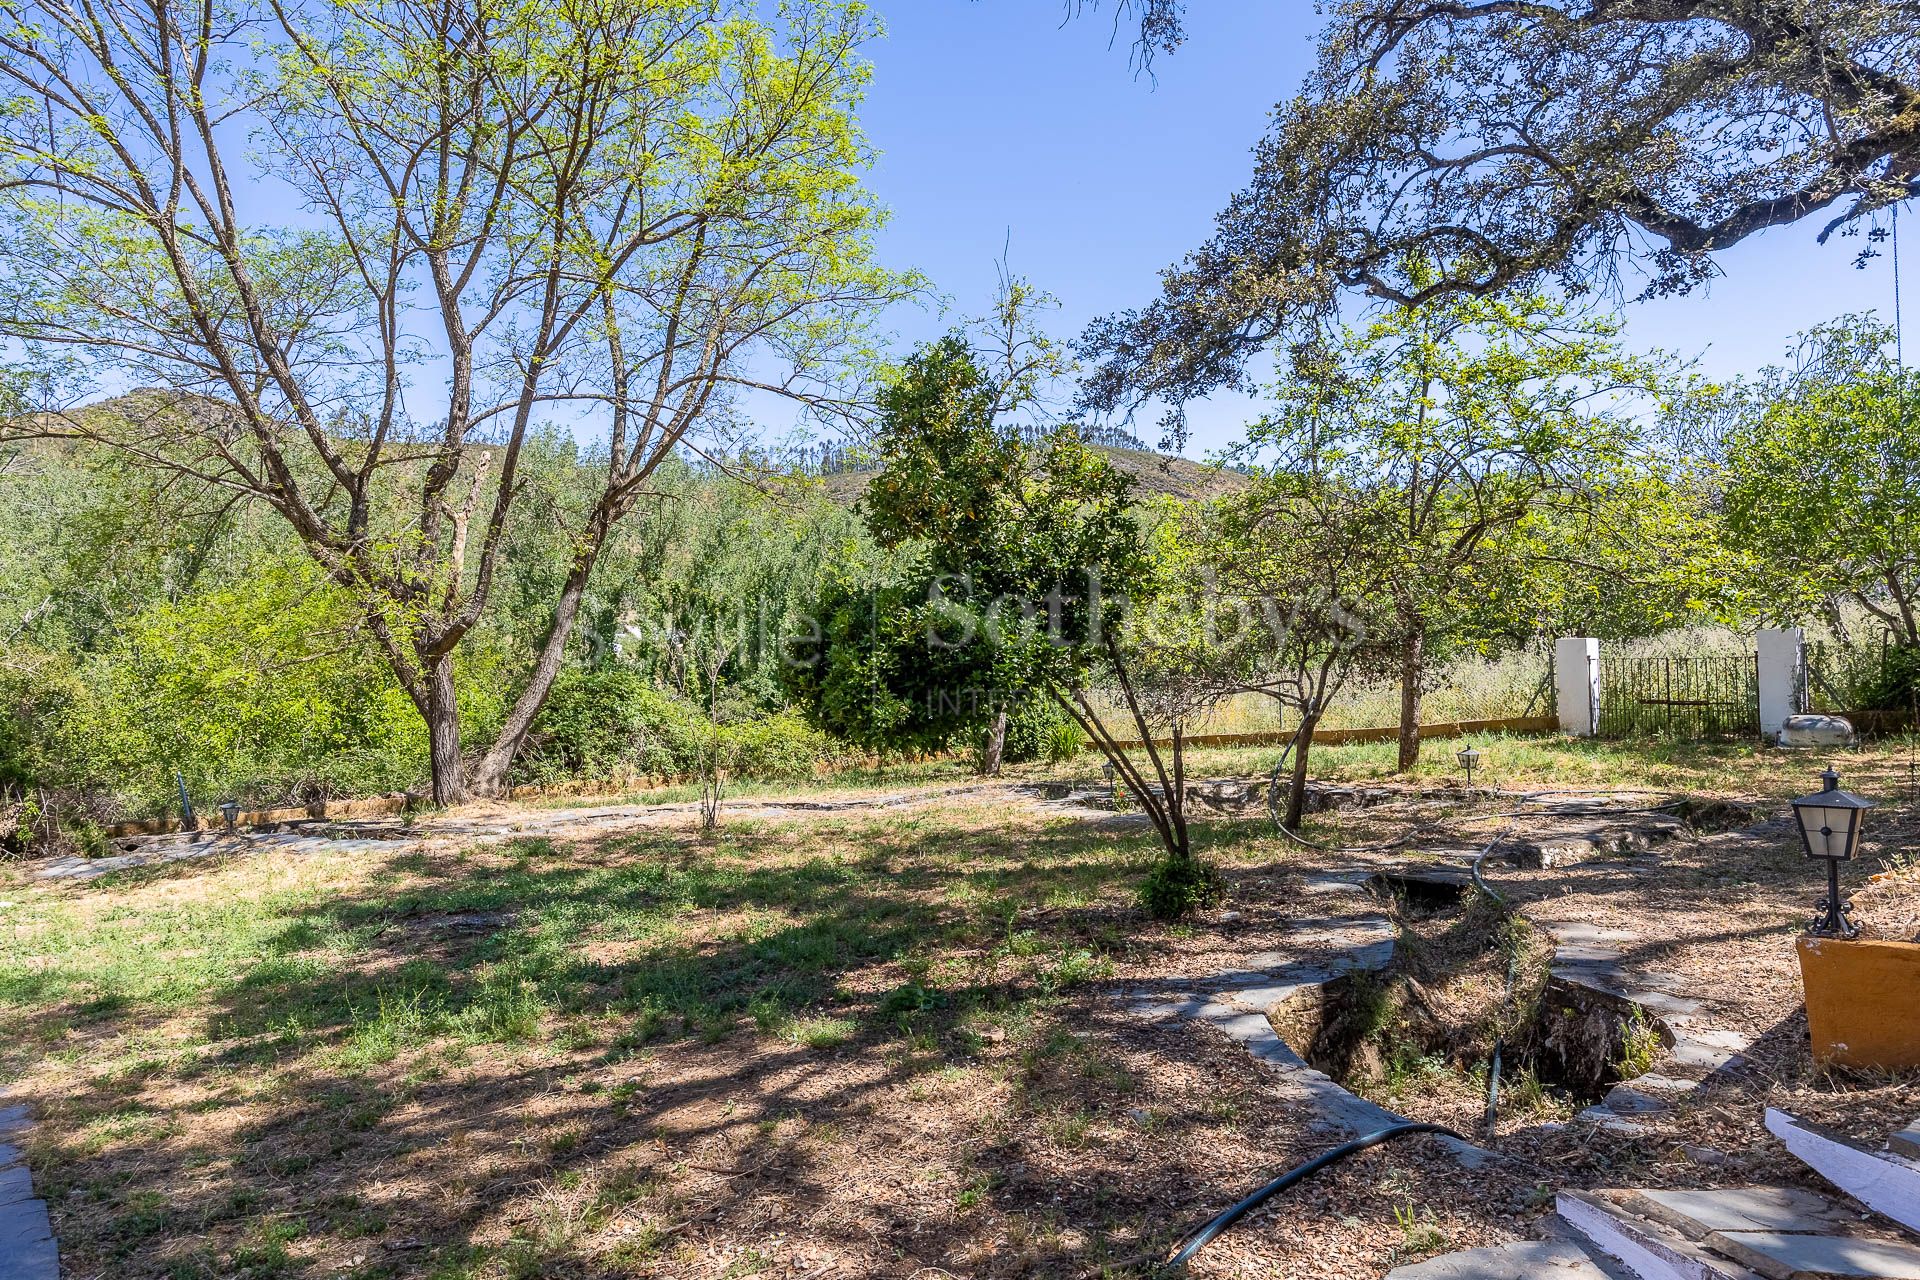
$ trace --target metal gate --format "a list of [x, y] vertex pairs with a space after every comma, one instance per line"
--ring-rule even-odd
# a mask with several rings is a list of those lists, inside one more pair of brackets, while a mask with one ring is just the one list
[[1603, 738], [1658, 737], [1680, 740], [1757, 738], [1760, 734], [1757, 656], [1732, 657], [1679, 657], [1601, 658], [1598, 732]]

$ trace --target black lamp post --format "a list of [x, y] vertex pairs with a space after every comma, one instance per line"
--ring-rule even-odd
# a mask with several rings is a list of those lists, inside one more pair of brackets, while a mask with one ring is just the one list
[[1117, 797], [1115, 787], [1115, 767], [1110, 759], [1103, 764], [1103, 775], [1107, 786], [1109, 807], [1113, 808], [1117, 807]]
[[1840, 789], [1838, 773], [1830, 767], [1822, 773], [1823, 789], [1790, 802], [1808, 857], [1825, 859], [1828, 867], [1828, 897], [1818, 904], [1820, 913], [1810, 931], [1823, 936], [1846, 938], [1856, 935], [1839, 892], [1838, 863], [1853, 860], [1860, 844], [1865, 810], [1875, 807], [1877, 802]]
[[232, 834], [235, 830], [239, 805], [237, 801], [228, 800], [221, 803], [218, 807], [222, 815], [227, 833]]
[[1465, 772], [1467, 789], [1471, 790], [1473, 783], [1473, 771], [1481, 758], [1481, 754], [1469, 744], [1456, 753], [1456, 760]]

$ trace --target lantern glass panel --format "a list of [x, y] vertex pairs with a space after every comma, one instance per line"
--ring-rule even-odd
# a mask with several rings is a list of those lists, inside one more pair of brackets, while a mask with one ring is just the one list
[[1847, 859], [1852, 856], [1851, 837], [1854, 825], [1859, 821], [1860, 809], [1850, 807], [1807, 804], [1797, 810], [1809, 856], [1822, 858]]

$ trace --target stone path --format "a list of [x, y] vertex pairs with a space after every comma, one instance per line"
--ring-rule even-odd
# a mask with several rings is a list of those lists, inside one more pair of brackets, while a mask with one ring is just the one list
[[[1561, 1191], [1543, 1233], [1552, 1238], [1453, 1253], [1390, 1272], [1387, 1280], [1517, 1280], [1548, 1277], [1576, 1280], [1920, 1280], [1920, 1244], [1893, 1231], [1863, 1225], [1862, 1204], [1920, 1234], [1920, 1139], [1920, 1121], [1890, 1137], [1884, 1152], [1816, 1128], [1777, 1111], [1768, 1113], [1767, 1126], [1795, 1154], [1860, 1204], [1781, 1186], [1704, 1191], [1635, 1190]], [[1645, 1117], [1668, 1109], [1703, 1087], [1715, 1073], [1739, 1066], [1752, 1037], [1684, 977], [1632, 961], [1633, 952], [1657, 951], [1663, 939], [1568, 919], [1537, 919], [1554, 904], [1549, 897], [1516, 908], [1555, 938], [1551, 975], [1562, 995], [1641, 1010], [1666, 1043], [1649, 1072], [1617, 1086], [1579, 1118], [1610, 1130], [1639, 1131]], [[1776, 824], [1763, 823], [1739, 832], [1737, 838], [1762, 836]]]
[[31, 1122], [25, 1105], [4, 1103], [4, 1093], [0, 1093], [0, 1280], [57, 1280], [59, 1273], [57, 1250], [45, 1202], [33, 1196], [30, 1175], [16, 1143]]
[[1642, 1280], [1920, 1280], [1920, 1245], [1892, 1235], [1871, 1233], [1860, 1226], [1857, 1212], [1843, 1203], [1793, 1188], [1754, 1187], [1707, 1191], [1561, 1191], [1556, 1204], [1559, 1215], [1584, 1241], [1589, 1252], [1615, 1260]]
[[1913, 1231], [1920, 1234], [1920, 1161], [1907, 1154], [1907, 1136], [1913, 1132], [1913, 1126], [1891, 1136], [1884, 1151], [1798, 1119], [1771, 1107], [1766, 1114], [1766, 1127], [1796, 1156], [1837, 1187], [1860, 1202]]
[[[438, 839], [490, 844], [514, 839], [596, 834], [679, 821], [699, 811], [697, 802], [544, 809], [510, 809], [497, 814], [436, 816], [409, 825], [393, 818], [301, 821], [272, 832], [244, 831], [232, 835], [213, 830], [129, 838], [116, 842], [120, 854], [94, 858], [71, 856], [47, 860], [33, 867], [38, 879], [81, 883], [117, 872], [215, 858], [277, 852], [296, 855], [408, 850]], [[725, 816], [749, 818], [907, 808], [986, 790], [1022, 791], [995, 782], [940, 789], [820, 799], [738, 800], [724, 805]]]
[[1637, 934], [1575, 922], [1553, 922], [1544, 926], [1557, 943], [1550, 976], [1558, 983], [1643, 1012], [1654, 1029], [1670, 1042], [1646, 1074], [1614, 1086], [1600, 1103], [1580, 1113], [1582, 1119], [1619, 1132], [1640, 1132], [1643, 1128], [1635, 1118], [1670, 1110], [1674, 1104], [1703, 1090], [1716, 1073], [1738, 1066], [1752, 1039], [1741, 1030], [1714, 1024], [1683, 976], [1630, 964], [1619, 945], [1643, 941]]
[[[1278, 948], [1249, 957], [1245, 967], [1195, 979], [1170, 979], [1128, 986], [1120, 994], [1134, 1015], [1150, 1019], [1185, 1018], [1212, 1026], [1239, 1044], [1273, 1075], [1279, 1092], [1314, 1118], [1309, 1125], [1353, 1137], [1401, 1122], [1406, 1118], [1355, 1095], [1300, 1058], [1278, 1035], [1267, 1015], [1283, 1003], [1353, 972], [1384, 968], [1394, 957], [1396, 931], [1390, 919], [1375, 910], [1357, 910], [1298, 919], [1289, 925]], [[1336, 908], [1351, 896], [1363, 899], [1371, 870], [1326, 874], [1309, 881], [1308, 893]], [[1471, 1145], [1442, 1137], [1442, 1143], [1467, 1167], [1478, 1166], [1489, 1154]]]
[[[1760, 1187], [1717, 1191], [1563, 1191], [1542, 1239], [1463, 1251], [1392, 1271], [1393, 1280], [1920, 1280], [1920, 1244], [1862, 1226], [1857, 1207], [1797, 1189]], [[1308, 888], [1335, 909], [1294, 923], [1274, 950], [1250, 957], [1243, 968], [1200, 979], [1135, 984], [1123, 992], [1131, 1011], [1141, 1017], [1190, 1019], [1215, 1027], [1242, 1045], [1325, 1129], [1368, 1132], [1403, 1119], [1350, 1093], [1303, 1061], [1277, 1035], [1267, 1015], [1286, 1001], [1357, 970], [1384, 968], [1395, 955], [1395, 928], [1385, 916], [1350, 902], [1374, 876], [1459, 890], [1469, 880], [1467, 849], [1422, 849], [1439, 862], [1390, 860], [1362, 869], [1322, 873]], [[1610, 1020], [1636, 1009], [1663, 1041], [1649, 1072], [1615, 1087], [1580, 1119], [1614, 1130], [1640, 1130], [1640, 1121], [1703, 1089], [1714, 1074], [1739, 1066], [1752, 1037], [1692, 988], [1689, 978], [1631, 959], [1662, 942], [1629, 930], [1552, 917], [1550, 898], [1515, 905], [1555, 940], [1551, 977], [1564, 999], [1588, 998]], [[1768, 1127], [1840, 1188], [1897, 1221], [1920, 1227], [1920, 1122], [1891, 1137], [1887, 1152], [1874, 1152], [1771, 1114]], [[1558, 813], [1503, 845], [1521, 867], [1546, 868], [1648, 848], [1686, 833], [1685, 825], [1663, 814], [1635, 814], [1626, 822], [1578, 811]], [[1465, 1144], [1449, 1143], [1464, 1162], [1477, 1163], [1493, 1154]]]

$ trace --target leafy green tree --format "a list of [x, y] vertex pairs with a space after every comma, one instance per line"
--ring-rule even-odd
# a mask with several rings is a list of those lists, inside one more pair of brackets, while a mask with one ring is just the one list
[[1725, 443], [1722, 479], [1730, 538], [1757, 559], [1765, 588], [1754, 592], [1762, 610], [1774, 620], [1792, 622], [1820, 610], [1845, 634], [1839, 602], [1850, 601], [1865, 609], [1905, 645], [1920, 644], [1920, 376], [1904, 371], [1892, 355], [1892, 333], [1864, 317], [1849, 317], [1806, 334], [1791, 366], [1770, 371], [1755, 384], [1739, 389], [1738, 421]]
[[[1277, 339], [1300, 336], [1347, 291], [1404, 305], [1558, 283], [1567, 293], [1618, 293], [1632, 268], [1645, 268], [1648, 293], [1684, 292], [1711, 275], [1715, 255], [1763, 230], [1819, 218], [1822, 238], [1837, 231], [1885, 235], [1873, 216], [1920, 192], [1920, 0], [1742, 0], [1344, 0], [1328, 7], [1316, 68], [1300, 91], [1276, 110], [1247, 186], [1225, 207], [1212, 238], [1165, 275], [1161, 297], [1143, 310], [1112, 317], [1087, 335], [1102, 364], [1089, 389], [1098, 403], [1117, 406], [1156, 396], [1178, 404], [1239, 380], [1246, 361]], [[1183, 13], [1177, 0], [1139, 0], [1143, 53], [1177, 45]], [[1444, 269], [1415, 276], [1412, 263], [1440, 261]]]
[[956, 332], [915, 351], [879, 396], [880, 426], [873, 447], [880, 465], [860, 503], [866, 526], [879, 547], [895, 555], [880, 577], [861, 567], [835, 575], [818, 603], [820, 661], [794, 674], [791, 686], [824, 717], [823, 724], [869, 745], [928, 749], [978, 726], [991, 726], [982, 768], [996, 773], [1010, 707], [1045, 688], [1058, 659], [1056, 639], [1072, 627], [1086, 628], [1073, 579], [1102, 568], [1107, 551], [1137, 531], [1127, 515], [1123, 481], [1068, 429], [1030, 447], [1007, 416], [1033, 405], [1039, 386], [1059, 368], [1056, 348], [1024, 329], [1025, 317], [1039, 300], [1024, 283], [1012, 281], [996, 319], [972, 333]]
[[1290, 763], [1286, 805], [1274, 810], [1287, 830], [1298, 830], [1304, 814], [1313, 734], [1336, 697], [1351, 680], [1386, 675], [1398, 657], [1389, 602], [1393, 560], [1379, 551], [1396, 533], [1382, 522], [1383, 509], [1370, 492], [1351, 490], [1341, 479], [1278, 468], [1260, 473], [1246, 489], [1187, 516], [1194, 529], [1186, 556], [1168, 566], [1189, 582], [1211, 579], [1224, 605], [1208, 633], [1222, 669], [1218, 684], [1268, 696], [1292, 717], [1293, 739], [1275, 770], [1273, 786]]
[[[854, 0], [796, 0], [768, 18], [749, 0], [619, 0], [526, 7], [489, 1], [358, 0], [81, 10], [50, 0], [22, 0], [0, 27], [0, 335], [23, 347], [55, 408], [134, 382], [162, 388], [138, 412], [45, 414], [12, 429], [75, 436], [236, 493], [279, 514], [329, 580], [343, 590], [427, 728], [436, 801], [498, 791], [561, 666], [582, 599], [611, 532], [647, 493], [650, 477], [688, 434], [723, 424], [730, 399], [752, 391], [788, 397], [824, 414], [847, 411], [838, 373], [866, 356], [865, 329], [878, 306], [914, 285], [872, 265], [870, 239], [882, 216], [858, 182], [870, 156], [852, 115], [868, 75], [860, 54], [873, 20]], [[598, 485], [568, 530], [571, 552], [527, 666], [514, 680], [489, 744], [469, 766], [455, 686], [455, 658], [487, 613], [527, 486], [527, 445], [542, 414], [580, 415], [606, 433]], [[297, 225], [263, 221], [264, 192], [305, 204]]]
[[[912, 733], [943, 727], [916, 705], [964, 706], [978, 693], [995, 702], [1021, 687], [1048, 692], [1104, 756], [1152, 823], [1168, 857], [1148, 885], [1150, 906], [1176, 915], [1212, 891], [1213, 877], [1193, 856], [1184, 811], [1183, 716], [1194, 705], [1178, 642], [1162, 644], [1140, 621], [1154, 594], [1148, 539], [1133, 503], [1132, 484], [1069, 426], [1056, 427], [1031, 445], [1002, 416], [1028, 402], [1051, 371], [1052, 349], [1022, 327], [1031, 296], [1016, 281], [995, 320], [1000, 345], [986, 358], [966, 334], [951, 335], [916, 352], [883, 398], [882, 428], [875, 446], [883, 464], [865, 499], [866, 520], [880, 546], [912, 557], [913, 569], [880, 588], [842, 589], [821, 637], [799, 647], [800, 665], [842, 675], [800, 685], [810, 703], [851, 709], [867, 698], [873, 724]], [[1125, 727], [1117, 731], [1094, 691], [1097, 684], [1115, 696]], [[1171, 752], [1155, 743], [1155, 726], [1171, 727]], [[1122, 743], [1137, 734], [1139, 759]]]
[[1278, 387], [1276, 408], [1249, 429], [1248, 446], [1270, 460], [1270, 476], [1363, 507], [1342, 517], [1378, 531], [1368, 545], [1378, 561], [1365, 575], [1385, 599], [1397, 650], [1401, 690], [1399, 768], [1410, 770], [1418, 759], [1420, 700], [1436, 650], [1454, 642], [1524, 545], [1518, 534], [1542, 512], [1584, 525], [1600, 510], [1595, 497], [1622, 480], [1642, 458], [1643, 434], [1633, 411], [1666, 389], [1666, 372], [1658, 361], [1622, 353], [1614, 321], [1583, 318], [1565, 304], [1536, 295], [1511, 300], [1459, 299], [1388, 313], [1369, 325], [1345, 331], [1322, 347], [1297, 351], [1292, 376]]

